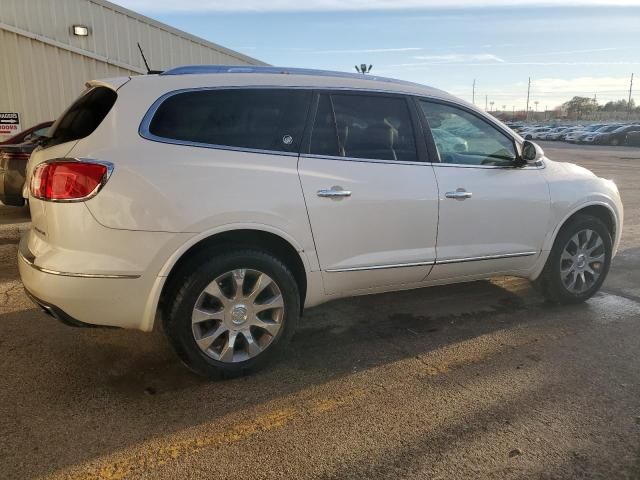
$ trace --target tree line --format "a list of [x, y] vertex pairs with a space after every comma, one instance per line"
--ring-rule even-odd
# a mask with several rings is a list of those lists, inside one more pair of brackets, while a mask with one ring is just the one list
[[625, 112], [640, 113], [640, 107], [636, 106], [633, 99], [630, 101], [623, 99], [615, 101], [610, 101], [603, 105], [599, 104], [595, 98], [576, 96], [575, 95], [572, 99], [562, 104], [561, 109], [567, 112], [568, 116], [578, 119], [582, 118], [586, 116], [590, 116], [597, 112]]

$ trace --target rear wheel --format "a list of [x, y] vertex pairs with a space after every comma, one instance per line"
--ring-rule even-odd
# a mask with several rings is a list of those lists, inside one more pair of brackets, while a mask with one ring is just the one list
[[184, 276], [175, 291], [174, 299], [165, 320], [165, 329], [175, 350], [186, 365], [198, 374], [209, 376], [220, 373], [226, 376], [235, 376], [264, 365], [276, 351], [281, 349], [291, 337], [297, 324], [300, 310], [300, 301], [298, 287], [292, 274], [286, 265], [268, 253], [255, 250], [242, 250], [205, 258], [201, 257], [192, 262], [194, 269]]
[[534, 283], [547, 299], [555, 303], [575, 303], [585, 301], [598, 291], [605, 279], [610, 266], [612, 251], [612, 241], [610, 233], [602, 221], [595, 217], [584, 215], [578, 215], [566, 225], [562, 229], [558, 235], [542, 274]]

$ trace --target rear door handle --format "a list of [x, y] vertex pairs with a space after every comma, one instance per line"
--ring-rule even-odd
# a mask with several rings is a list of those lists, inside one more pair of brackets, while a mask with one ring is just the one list
[[318, 190], [317, 195], [324, 198], [335, 198], [350, 197], [352, 194], [352, 192], [348, 190], [344, 190], [340, 187], [333, 187], [330, 189], [326, 189]]
[[446, 198], [460, 200], [464, 200], [472, 197], [472, 192], [468, 192], [464, 189], [463, 188], [459, 188], [455, 191], [451, 192], [446, 192], [445, 195]]

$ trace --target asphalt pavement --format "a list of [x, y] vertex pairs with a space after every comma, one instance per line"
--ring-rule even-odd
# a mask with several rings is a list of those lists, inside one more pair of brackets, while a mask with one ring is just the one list
[[625, 205], [625, 225], [621, 248], [602, 291], [584, 305], [561, 307], [547, 305], [524, 280], [502, 277], [487, 281], [341, 300], [307, 311], [289, 350], [261, 372], [234, 380], [207, 381], [191, 374], [179, 363], [162, 334], [103, 329], [79, 329], [63, 326], [40, 312], [25, 296], [18, 277], [15, 258], [19, 234], [29, 226], [25, 209], [0, 207], [0, 478], [137, 479], [206, 478], [281, 479], [495, 479], [640, 478], [640, 153], [640, 149], [572, 146], [558, 143], [542, 143], [550, 158], [575, 162], [619, 183]]

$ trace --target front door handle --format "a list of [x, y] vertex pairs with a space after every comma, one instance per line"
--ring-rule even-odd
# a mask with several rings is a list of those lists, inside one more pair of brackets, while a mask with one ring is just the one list
[[464, 200], [472, 197], [472, 193], [471, 192], [467, 192], [466, 190], [462, 188], [458, 188], [456, 191], [452, 192], [446, 192], [445, 195], [446, 198], [460, 200]]
[[318, 191], [317, 194], [319, 197], [328, 198], [337, 198], [350, 197], [352, 194], [352, 192], [348, 190], [343, 190], [342, 187], [337, 187], [335, 186], [330, 189], [323, 189]]

